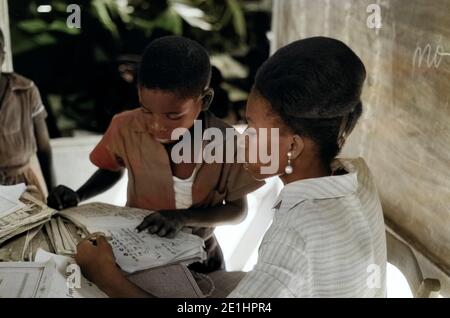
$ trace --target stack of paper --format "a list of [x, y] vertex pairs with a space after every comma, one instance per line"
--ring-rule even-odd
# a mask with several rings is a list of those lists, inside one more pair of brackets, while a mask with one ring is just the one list
[[204, 241], [200, 237], [180, 231], [174, 239], [162, 238], [156, 235], [151, 235], [146, 232], [136, 233], [135, 229], [142, 221], [144, 217], [152, 213], [151, 211], [125, 207], [119, 207], [102, 203], [93, 203], [66, 210], [60, 212], [60, 215], [70, 220], [88, 233], [101, 232], [105, 233], [110, 240], [117, 263], [123, 270], [130, 273], [160, 266], [179, 263], [188, 264], [198, 261], [203, 261], [206, 257], [206, 253], [204, 249]]
[[13, 237], [19, 234], [27, 231], [47, 222], [56, 211], [50, 208], [27, 193], [23, 193], [23, 186], [19, 185], [19, 186], [8, 187], [2, 186], [0, 188], [0, 244]]
[[76, 246], [78, 242], [77, 236], [73, 236], [66, 225], [67, 221], [64, 221], [61, 217], [51, 218], [50, 222], [45, 223], [45, 226], [47, 234], [55, 252], [60, 255], [72, 255], [76, 253]]

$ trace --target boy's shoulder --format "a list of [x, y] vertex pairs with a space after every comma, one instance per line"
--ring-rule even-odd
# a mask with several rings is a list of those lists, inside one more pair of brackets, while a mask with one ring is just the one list
[[208, 111], [204, 111], [204, 114], [205, 128], [217, 128], [221, 130], [226, 131], [226, 129], [234, 129], [232, 126], [221, 119], [215, 116], [212, 112]]
[[[224, 155], [226, 152], [228, 147], [234, 149], [234, 152], [236, 152], [239, 141], [237, 139], [241, 134], [236, 128], [217, 117], [212, 113], [208, 111], [204, 111], [203, 120], [204, 121], [203, 126], [204, 130], [209, 129], [218, 129], [221, 133], [218, 137], [214, 132], [213, 134], [221, 139], [223, 143], [224, 147]], [[219, 142], [219, 141], [215, 139], [215, 142]]]
[[113, 120], [122, 121], [127, 121], [132, 120], [140, 115], [142, 115], [142, 110], [141, 112], [140, 108], [135, 108], [135, 109], [124, 111], [115, 115], [114, 114]]
[[140, 108], [135, 108], [137, 109], [128, 110], [115, 115], [112, 119], [110, 126], [116, 129], [121, 130], [142, 131], [146, 130], [145, 122], [143, 118], [143, 114]]

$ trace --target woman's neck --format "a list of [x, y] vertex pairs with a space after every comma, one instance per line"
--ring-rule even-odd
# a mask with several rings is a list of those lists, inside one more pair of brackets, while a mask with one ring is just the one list
[[[293, 182], [305, 179], [318, 178], [323, 177], [330, 176], [332, 173], [331, 169], [329, 165], [325, 165], [319, 160], [311, 160], [307, 161], [303, 160], [302, 159], [301, 164], [293, 164], [293, 174], [285, 174], [279, 177], [285, 185]], [[300, 159], [298, 162], [300, 163]]]

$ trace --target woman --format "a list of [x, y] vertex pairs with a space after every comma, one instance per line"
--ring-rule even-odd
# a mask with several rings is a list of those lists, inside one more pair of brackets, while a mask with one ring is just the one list
[[[31, 157], [37, 154], [47, 188], [52, 189], [54, 185], [54, 175], [52, 165], [52, 157], [48, 132], [45, 120], [47, 115], [38, 90], [33, 82], [15, 73], [0, 73], [0, 185], [11, 185], [21, 183], [37, 187], [43, 200], [45, 192], [30, 165]], [[3, 34], [0, 29], [0, 67], [3, 63], [5, 54], [4, 48], [5, 43]]]
[[[280, 130], [279, 140], [269, 140], [269, 149], [275, 141], [279, 147], [279, 169], [277, 173], [285, 185], [274, 205], [274, 219], [260, 246], [258, 262], [254, 269], [245, 276], [229, 296], [238, 297], [385, 297], [386, 247], [382, 211], [375, 186], [367, 167], [362, 159], [350, 160], [335, 160], [347, 137], [354, 127], [362, 112], [361, 93], [366, 74], [363, 63], [344, 43], [333, 39], [318, 37], [297, 41], [281, 49], [262, 65], [259, 71], [247, 105], [246, 115], [250, 128], [255, 128], [257, 133], [263, 128]], [[109, 244], [101, 238], [97, 247], [85, 241], [79, 244], [76, 259], [85, 274], [110, 296], [120, 297], [135, 296], [149, 296], [124, 278], [116, 266]], [[264, 164], [247, 164], [248, 169], [256, 179], [264, 179], [274, 175], [262, 175], [261, 170]]]

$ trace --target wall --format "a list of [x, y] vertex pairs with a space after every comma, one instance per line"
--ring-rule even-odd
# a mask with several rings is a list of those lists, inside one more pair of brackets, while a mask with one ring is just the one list
[[[298, 39], [318, 35], [330, 36], [345, 41], [363, 60], [369, 73], [363, 97], [365, 109], [362, 120], [344, 149], [344, 156], [361, 156], [366, 159], [375, 177], [382, 201], [386, 222], [395, 228], [422, 253], [445, 273], [450, 274], [450, 69], [450, 0], [387, 0], [381, 1], [353, 0], [276, 0], [274, 4], [274, 16], [273, 45], [274, 49]], [[367, 6], [374, 3], [381, 7], [381, 29], [370, 29], [367, 24]]]
[[6, 58], [2, 68], [0, 64], [0, 69], [5, 72], [10, 72], [13, 70], [12, 63], [12, 59], [9, 30], [8, 4], [6, 0], [0, 0], [0, 29], [2, 30], [5, 37], [5, 44]]

